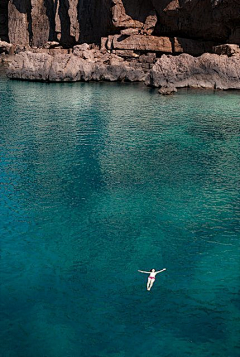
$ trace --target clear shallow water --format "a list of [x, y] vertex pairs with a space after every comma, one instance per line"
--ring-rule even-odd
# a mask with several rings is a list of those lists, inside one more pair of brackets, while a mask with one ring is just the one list
[[[171, 97], [160, 97], [156, 92], [137, 85], [103, 84], [49, 84], [8, 81], [1, 76], [0, 87], [1, 124], [0, 139], [1, 286], [0, 357], [73, 357], [77, 356], [96, 357], [170, 357], [197, 356], [236, 357], [240, 355], [240, 241], [239, 170], [240, 94], [235, 92], [182, 91]], [[147, 292], [145, 286], [147, 277], [136, 270], [160, 269], [166, 266], [167, 272], [159, 275], [151, 292]]]

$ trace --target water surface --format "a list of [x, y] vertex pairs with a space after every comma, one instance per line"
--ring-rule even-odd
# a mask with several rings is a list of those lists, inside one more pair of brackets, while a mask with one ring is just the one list
[[[181, 357], [185, 356], [208, 357], [236, 357], [240, 355], [240, 243], [239, 168], [240, 92], [181, 91], [174, 96], [162, 97], [148, 88], [137, 85], [98, 83], [51, 84], [10, 81], [2, 76], [0, 82], [0, 186], [1, 286], [0, 357]], [[157, 279], [150, 293], [146, 291], [146, 275], [138, 273], [138, 269], [147, 270], [167, 268]]]

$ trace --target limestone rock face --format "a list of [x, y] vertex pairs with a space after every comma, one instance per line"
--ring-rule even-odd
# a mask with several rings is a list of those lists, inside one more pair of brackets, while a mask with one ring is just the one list
[[113, 25], [117, 28], [136, 28], [141, 29], [144, 25], [146, 19], [154, 9], [152, 5], [151, 1], [143, 0], [113, 0], [112, 13], [112, 19]]
[[[83, 42], [94, 43], [100, 43], [102, 37], [119, 36], [126, 36], [116, 48], [123, 50], [134, 49], [143, 51], [156, 47], [157, 37], [170, 38], [172, 50], [162, 51], [166, 53], [189, 53], [195, 56], [210, 51], [213, 45], [220, 45], [225, 43], [240, 44], [240, 0], [129, 0], [0, 0], [0, 35], [4, 41], [9, 39], [11, 43], [26, 46], [40, 47], [49, 41], [58, 41], [63, 46], [68, 48]], [[148, 37], [143, 39], [144, 34]]]
[[70, 47], [77, 43], [78, 41], [99, 42], [102, 36], [107, 35], [111, 32], [112, 23], [111, 12], [111, 0], [42, 0], [1, 0], [5, 3], [4, 14], [5, 22], [2, 31], [9, 35], [10, 43], [22, 45], [43, 46], [46, 42], [58, 40], [63, 46]]
[[[146, 29], [149, 21], [152, 23], [151, 28], [154, 35], [163, 36], [187, 38], [206, 41], [214, 41], [222, 43], [233, 43], [240, 44], [240, 1], [228, 0], [164, 0], [113, 0], [112, 13], [112, 18], [113, 24], [117, 29], [131, 28]], [[156, 22], [150, 20], [151, 14], [155, 14]]]
[[[116, 55], [105, 54], [101, 54], [99, 50], [80, 49], [75, 48], [73, 54], [56, 54], [55, 56], [45, 53], [22, 52], [16, 56], [10, 65], [7, 73], [9, 78], [15, 79], [14, 78], [30, 80], [47, 81], [52, 81], [56, 82], [63, 81], [89, 81], [93, 80], [98, 81], [102, 80], [113, 81], [144, 81], [147, 73], [142, 69], [141, 65], [133, 66]], [[83, 58], [91, 55], [86, 53], [91, 51], [92, 60], [90, 60]]]
[[8, 26], [9, 32], [8, 30], [9, 39], [12, 44], [27, 45], [29, 44], [31, 34], [31, 30], [29, 26], [29, 15], [31, 11], [31, 6], [30, 1], [26, 0], [20, 1], [22, 0], [10, 0], [8, 6]]
[[[55, 48], [35, 49], [34, 52], [27, 51], [17, 54], [9, 65], [8, 74], [9, 78], [13, 78], [43, 81], [99, 81], [103, 80], [108, 81], [144, 81], [148, 86], [160, 87], [160, 94], [170, 94], [175, 92], [177, 88], [187, 87], [217, 89], [240, 89], [240, 54], [236, 52], [232, 56], [206, 53], [198, 57], [194, 57], [188, 54], [172, 55], [163, 55], [157, 59], [155, 53], [150, 52], [146, 54], [138, 55], [133, 56], [131, 50], [117, 50], [113, 53], [102, 51], [95, 47], [87, 44], [74, 46], [73, 51], [67, 49]], [[234, 47], [235, 51], [238, 49]]]
[[182, 37], [197, 39], [217, 41], [221, 43], [235, 43], [240, 44], [240, 25], [239, 21], [240, 17], [240, 1], [226, 0], [180, 0], [152, 0], [152, 4], [157, 13], [159, 19], [155, 33], [163, 35], [166, 33], [169, 37], [173, 34]]
[[47, 81], [52, 62], [53, 57], [49, 55], [44, 53], [40, 53], [36, 54], [31, 52], [23, 52], [18, 54], [10, 65], [11, 71], [10, 78], [15, 78], [31, 80], [40, 80]]
[[182, 54], [178, 56], [164, 55], [157, 61], [151, 70], [146, 80], [146, 84], [156, 87], [172, 88], [191, 87], [197, 88], [228, 89], [240, 89], [240, 56], [229, 57], [225, 55], [210, 54], [206, 53], [199, 57], [193, 57], [187, 54]]

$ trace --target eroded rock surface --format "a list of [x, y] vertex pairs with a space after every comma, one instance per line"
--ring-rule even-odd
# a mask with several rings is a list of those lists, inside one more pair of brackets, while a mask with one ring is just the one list
[[147, 75], [146, 83], [160, 88], [163, 94], [171, 93], [171, 88], [190, 86], [210, 88], [239, 88], [240, 0], [121, 0], [2, 0], [0, 6], [0, 34], [12, 44], [8, 46], [4, 41], [0, 51], [11, 54], [18, 54], [9, 68], [9, 77], [36, 80], [57, 81], [98, 80], [114, 80], [144, 81]]
[[[0, 6], [0, 31], [6, 39], [8, 33], [11, 43], [25, 45], [40, 46], [49, 41], [59, 41], [64, 47], [71, 47], [79, 42], [100, 43], [102, 37], [119, 34], [128, 36], [143, 35], [176, 38], [182, 38], [180, 42], [174, 44], [176, 51], [191, 53], [195, 55], [208, 51], [208, 42], [214, 42], [216, 45], [226, 43], [240, 44], [240, 0], [190, 0], [161, 0], [42, 0], [2, 0]], [[196, 42], [191, 43], [187, 40], [194, 40], [200, 43], [195, 50]]]
[[15, 78], [29, 80], [54, 81], [89, 81], [93, 80], [98, 81], [102, 80], [111, 81], [144, 81], [146, 76], [146, 71], [144, 71], [141, 65], [134, 65], [128, 62], [124, 61], [124, 59], [116, 55], [107, 53], [103, 54], [98, 50], [90, 50], [86, 47], [76, 46], [72, 54], [60, 54], [52, 55], [44, 53], [23, 52], [15, 56], [7, 71], [9, 78]]
[[151, 70], [146, 80], [146, 84], [156, 87], [171, 88], [180, 88], [185, 87], [217, 89], [240, 89], [240, 56], [229, 57], [225, 55], [210, 54], [206, 53], [197, 58], [187, 54], [182, 54], [178, 56], [164, 55], [157, 61]]
[[232, 56], [212, 54], [207, 53], [197, 57], [186, 54], [181, 54], [177, 56], [167, 55], [163, 55], [158, 60], [155, 54], [149, 53], [146, 55], [141, 55], [135, 58], [122, 56], [93, 48], [87, 44], [74, 46], [72, 53], [65, 49], [52, 49], [36, 50], [35, 53], [27, 51], [16, 55], [9, 67], [7, 75], [11, 78], [17, 78], [31, 80], [54, 81], [89, 81], [93, 80], [98, 81], [104, 80], [111, 81], [145, 81], [146, 84], [155, 87], [159, 87], [162, 94], [169, 94], [175, 91], [175, 88], [190, 87], [199, 88], [226, 89], [240, 89], [240, 55], [236, 54]]

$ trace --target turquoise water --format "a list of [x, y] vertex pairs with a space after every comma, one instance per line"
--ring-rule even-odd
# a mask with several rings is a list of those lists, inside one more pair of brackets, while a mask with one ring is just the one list
[[[8, 81], [2, 75], [0, 83], [1, 128], [0, 135], [1, 290], [0, 357], [174, 357], [197, 356], [236, 357], [240, 355], [240, 191], [239, 172], [240, 92], [181, 91], [175, 96], [163, 97], [148, 88], [130, 84], [51, 84]], [[165, 267], [167, 271], [159, 275], [150, 293], [146, 291], [146, 276], [136, 270], [161, 269]]]

